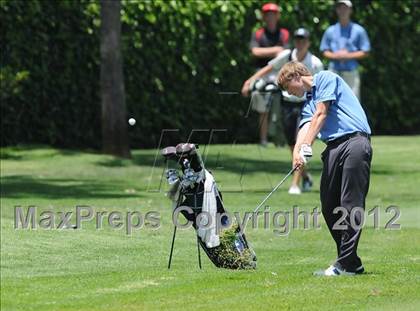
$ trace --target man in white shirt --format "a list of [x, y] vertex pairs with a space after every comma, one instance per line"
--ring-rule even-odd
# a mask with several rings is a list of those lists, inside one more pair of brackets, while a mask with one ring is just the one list
[[[299, 28], [294, 33], [294, 44], [295, 48], [293, 50], [287, 49], [279, 53], [277, 57], [273, 59], [265, 66], [244, 82], [242, 89], [242, 95], [248, 96], [252, 82], [260, 78], [264, 79], [274, 74], [277, 75], [281, 68], [287, 63], [292, 60], [301, 62], [308, 68], [313, 75], [324, 69], [324, 67], [320, 59], [310, 53], [309, 49], [310, 43], [309, 39], [310, 35], [309, 31], [303, 28]], [[287, 142], [293, 153], [301, 113], [301, 109], [306, 99], [304, 96], [300, 98], [283, 91], [281, 102], [282, 120], [284, 132]], [[289, 190], [289, 194], [300, 194], [302, 190], [299, 186], [300, 178], [303, 177], [302, 187], [304, 191], [309, 191], [312, 185], [312, 180], [310, 175], [306, 170], [294, 172], [292, 184]]]

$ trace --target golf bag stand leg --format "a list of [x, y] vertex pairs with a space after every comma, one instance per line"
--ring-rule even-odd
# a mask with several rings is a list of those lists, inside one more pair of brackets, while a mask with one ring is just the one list
[[176, 233], [177, 227], [178, 226], [174, 225], [174, 229], [173, 234], [171, 247], [169, 259], [168, 264], [168, 269], [170, 269], [172, 258], [174, 245]]
[[[177, 225], [178, 224], [174, 223], [174, 228], [172, 240], [170, 253], [168, 263], [168, 269], [170, 269], [173, 253], [175, 238], [176, 237]], [[182, 195], [180, 191], [178, 198], [177, 197], [177, 202], [175, 210], [180, 206], [181, 199]]]
[[198, 260], [199, 268], [202, 269], [201, 259], [200, 248], [199, 237], [197, 234], [197, 246], [198, 256]]
[[[199, 269], [202, 269], [201, 258], [200, 249], [200, 245], [199, 241], [200, 237], [198, 235], [198, 231], [196, 234], [197, 243], [198, 259]], [[194, 198], [194, 205], [195, 209], [193, 210], [197, 211], [196, 206], [197, 208], [197, 193], [195, 193]], [[194, 215], [195, 219], [197, 219], [197, 216], [195, 211]]]

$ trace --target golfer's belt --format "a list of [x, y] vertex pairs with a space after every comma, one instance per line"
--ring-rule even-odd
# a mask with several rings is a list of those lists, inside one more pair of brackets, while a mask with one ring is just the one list
[[353, 133], [347, 134], [340, 137], [331, 141], [328, 141], [327, 144], [329, 146], [334, 145], [338, 145], [354, 137], [360, 136], [368, 138], [370, 142], [370, 135], [364, 132], [355, 132]]

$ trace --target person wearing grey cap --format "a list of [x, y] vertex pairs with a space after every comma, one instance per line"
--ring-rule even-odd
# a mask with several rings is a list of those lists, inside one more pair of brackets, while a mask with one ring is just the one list
[[[267, 65], [258, 71], [251, 77], [244, 82], [242, 89], [243, 96], [247, 96], [250, 91], [250, 87], [253, 81], [271, 75], [277, 75], [281, 68], [289, 61], [294, 60], [301, 62], [306, 65], [313, 75], [324, 69], [323, 65], [320, 59], [315, 56], [309, 51], [310, 43], [310, 34], [308, 30], [304, 28], [299, 28], [293, 33], [294, 41], [294, 50], [287, 49], [283, 51], [276, 57], [269, 61]], [[287, 143], [293, 153], [301, 113], [301, 109], [307, 97], [297, 97], [290, 94], [286, 91], [281, 92], [281, 118], [282, 126]], [[312, 185], [312, 179], [309, 173], [305, 169], [294, 173], [291, 186], [289, 189], [289, 194], [301, 194], [301, 191], [309, 191]], [[302, 182], [302, 190], [299, 186], [300, 178], [303, 177]]]
[[336, 11], [338, 18], [338, 22], [327, 29], [324, 34], [321, 41], [320, 49], [324, 56], [330, 60], [329, 69], [341, 76], [360, 100], [360, 77], [358, 69], [358, 61], [368, 56], [370, 49], [370, 42], [366, 30], [360, 25], [351, 21], [351, 17], [353, 4], [350, 0], [338, 0], [336, 3]]

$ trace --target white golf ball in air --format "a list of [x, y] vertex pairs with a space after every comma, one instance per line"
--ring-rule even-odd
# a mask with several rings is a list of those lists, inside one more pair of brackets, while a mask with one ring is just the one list
[[128, 123], [132, 126], [136, 124], [136, 120], [134, 118], [130, 118], [128, 121]]

